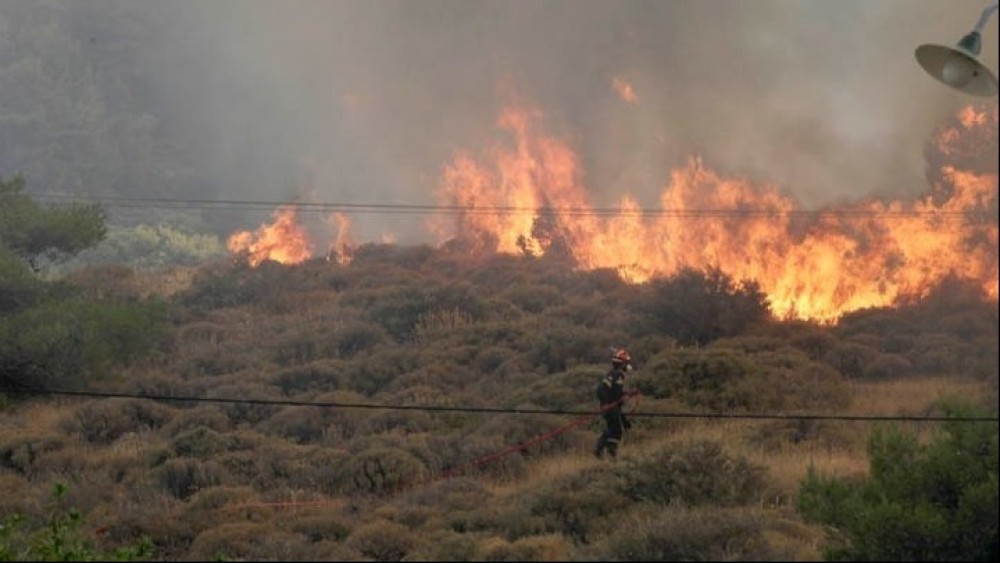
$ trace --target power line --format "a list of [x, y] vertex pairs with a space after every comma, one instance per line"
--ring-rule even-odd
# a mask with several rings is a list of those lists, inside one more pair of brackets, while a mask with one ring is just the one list
[[39, 194], [34, 197], [51, 202], [86, 202], [127, 209], [157, 208], [162, 209], [191, 209], [245, 211], [287, 208], [303, 212], [404, 215], [408, 214], [425, 215], [429, 214], [452, 215], [504, 215], [523, 214], [563, 216], [711, 218], [790, 217], [829, 217], [852, 218], [868, 217], [891, 218], [908, 218], [971, 219], [985, 221], [991, 216], [986, 210], [976, 211], [846, 209], [792, 210], [757, 208], [664, 208], [630, 209], [618, 207], [538, 207], [495, 205], [462, 205], [391, 203], [307, 202], [289, 202], [262, 200], [220, 200], [175, 198], [100, 196], [61, 194]]
[[[286, 400], [222, 398], [138, 394], [113, 392], [46, 389], [30, 391], [37, 395], [53, 395], [98, 398], [114, 398], [139, 399], [172, 402], [197, 402], [325, 408], [408, 411], [477, 413], [490, 414], [589, 415], [599, 415], [599, 411], [581, 410], [446, 406], [442, 405], [394, 405], [363, 403], [321, 402]], [[694, 418], [717, 419], [851, 421], [971, 422], [998, 422], [998, 416], [931, 416], [883, 415], [803, 414], [750, 414], [728, 413], [652, 412], [632, 412], [628, 417], [659, 418]]]

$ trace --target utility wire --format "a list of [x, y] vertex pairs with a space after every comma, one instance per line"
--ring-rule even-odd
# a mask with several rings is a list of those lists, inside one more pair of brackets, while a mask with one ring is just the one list
[[[599, 415], [600, 411], [578, 410], [446, 406], [393, 405], [362, 403], [316, 402], [289, 400], [250, 399], [155, 395], [112, 392], [47, 389], [29, 391], [37, 395], [53, 395], [98, 398], [121, 398], [181, 402], [197, 402], [328, 408], [408, 411], [504, 414], [579, 415]], [[997, 416], [935, 416], [812, 414], [748, 414], [726, 413], [635, 412], [628, 417], [663, 418], [749, 419], [754, 420], [821, 420], [856, 421], [977, 422], [998, 422]]]
[[41, 194], [34, 197], [51, 202], [87, 202], [122, 208], [197, 209], [226, 210], [272, 210], [278, 208], [289, 208], [305, 212], [342, 212], [355, 214], [424, 215], [431, 214], [454, 215], [501, 215], [528, 214], [570, 216], [652, 217], [701, 218], [758, 217], [859, 217], [908, 218], [921, 217], [947, 219], [975, 219], [986, 221], [989, 217], [988, 211], [896, 210], [859, 209], [789, 210], [758, 208], [698, 208], [694, 209], [668, 208], [628, 209], [617, 207], [538, 207], [491, 205], [457, 205], [389, 203], [303, 202], [287, 202], [260, 200], [219, 200], [174, 198], [99, 196], [62, 194]]

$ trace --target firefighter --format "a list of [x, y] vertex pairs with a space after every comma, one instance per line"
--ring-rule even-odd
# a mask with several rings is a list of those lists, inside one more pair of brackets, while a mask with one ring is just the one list
[[630, 429], [631, 423], [623, 412], [623, 405], [626, 394], [625, 390], [626, 374], [632, 370], [631, 358], [629, 353], [623, 346], [612, 349], [612, 369], [598, 384], [596, 392], [605, 424], [605, 428], [596, 445], [595, 456], [602, 459], [605, 450], [613, 458], [617, 455], [617, 451], [622, 438], [623, 432]]

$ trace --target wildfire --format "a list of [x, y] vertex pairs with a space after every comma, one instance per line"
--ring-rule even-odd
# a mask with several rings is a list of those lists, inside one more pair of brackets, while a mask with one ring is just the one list
[[230, 236], [227, 242], [228, 249], [235, 254], [246, 254], [248, 265], [255, 267], [265, 260], [271, 260], [284, 264], [298, 264], [308, 259], [312, 253], [312, 246], [304, 229], [298, 224], [296, 210], [292, 207], [281, 207], [273, 212], [274, 223], [261, 225], [255, 232], [241, 231]]
[[[436, 222], [437, 234], [443, 239], [459, 237], [474, 250], [541, 255], [555, 251], [568, 253], [581, 268], [616, 268], [627, 281], [642, 282], [656, 276], [669, 276], [684, 267], [717, 267], [737, 279], [755, 279], [770, 299], [774, 314], [830, 322], [849, 310], [893, 304], [898, 298], [924, 295], [946, 276], [954, 275], [978, 281], [988, 296], [998, 297], [997, 225], [996, 221], [997, 171], [981, 173], [953, 165], [942, 165], [930, 195], [913, 202], [863, 202], [841, 208], [808, 213], [772, 187], [720, 176], [696, 157], [672, 174], [660, 197], [660, 209], [645, 213], [634, 199], [625, 196], [612, 214], [594, 207], [583, 184], [577, 156], [564, 142], [536, 131], [537, 113], [507, 108], [497, 123], [512, 141], [495, 146], [484, 159], [462, 152], [445, 168], [440, 195], [443, 203], [466, 210], [449, 229]], [[953, 125], [940, 131], [937, 152], [946, 157], [957, 151], [970, 135], [996, 135], [997, 119], [995, 106], [992, 114], [975, 108], [963, 109]], [[982, 220], [988, 209], [993, 209], [993, 220]]]
[[337, 212], [328, 217], [328, 220], [332, 225], [335, 231], [334, 241], [327, 255], [328, 260], [333, 259], [341, 265], [349, 265], [353, 258], [353, 250], [357, 246], [350, 231], [351, 225], [351, 220], [343, 213]]
[[[626, 281], [639, 283], [688, 268], [718, 268], [736, 280], [755, 280], [768, 297], [774, 315], [832, 322], [848, 311], [893, 304], [902, 299], [924, 296], [949, 275], [978, 282], [987, 297], [998, 298], [997, 141], [998, 106], [968, 106], [939, 128], [927, 151], [929, 188], [925, 196], [909, 201], [866, 201], [824, 210], [804, 210], [774, 187], [722, 176], [696, 157], [671, 172], [656, 209], [643, 210], [635, 199], [626, 195], [612, 209], [595, 207], [583, 182], [579, 159], [567, 144], [538, 130], [540, 113], [517, 108], [505, 108], [496, 121], [505, 138], [481, 156], [464, 151], [445, 167], [438, 195], [440, 202], [458, 213], [428, 221], [440, 242], [459, 239], [470, 252], [566, 256], [583, 269], [615, 268]], [[246, 254], [249, 265], [256, 266], [266, 259], [292, 265], [310, 258], [313, 248], [292, 207], [276, 209], [273, 223], [232, 235], [227, 244], [232, 253]], [[343, 265], [350, 264], [355, 246], [348, 217], [338, 212], [329, 218], [335, 232], [327, 257]]]

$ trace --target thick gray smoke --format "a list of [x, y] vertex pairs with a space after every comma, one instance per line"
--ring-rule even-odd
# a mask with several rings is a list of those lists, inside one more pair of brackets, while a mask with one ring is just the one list
[[[912, 197], [926, 190], [924, 147], [936, 124], [972, 100], [925, 76], [912, 55], [919, 43], [953, 44], [971, 29], [987, 4], [982, 0], [599, 0], [491, 1], [467, 0], [172, 0], [158, 5], [163, 30], [149, 43], [150, 89], [162, 111], [158, 121], [192, 156], [221, 198], [278, 200], [300, 197], [329, 202], [432, 204], [441, 169], [457, 150], [480, 148], [494, 139], [496, 113], [511, 99], [528, 100], [543, 113], [542, 126], [577, 149], [596, 205], [614, 204], [622, 194], [632, 194], [645, 206], [655, 206], [671, 170], [695, 154], [721, 173], [779, 186], [809, 208], [874, 196]], [[393, 232], [401, 243], [413, 240], [422, 229], [397, 217], [361, 216], [354, 221], [362, 240]], [[996, 24], [984, 27], [982, 61], [997, 69]], [[625, 102], [612, 85], [615, 77], [633, 85], [636, 103]]]

